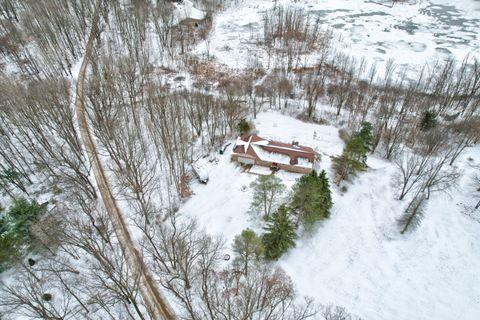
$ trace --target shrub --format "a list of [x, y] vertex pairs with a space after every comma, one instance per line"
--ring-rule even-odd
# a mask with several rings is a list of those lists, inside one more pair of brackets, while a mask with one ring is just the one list
[[240, 135], [246, 134], [250, 132], [252, 128], [250, 124], [245, 118], [241, 119], [237, 125], [237, 129]]
[[42, 299], [45, 301], [47, 301], [47, 302], [52, 300], [52, 295], [49, 293], [45, 293], [42, 295]]

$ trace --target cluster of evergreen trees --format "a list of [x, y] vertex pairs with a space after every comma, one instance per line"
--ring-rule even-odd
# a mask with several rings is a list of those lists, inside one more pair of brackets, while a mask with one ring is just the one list
[[335, 180], [338, 185], [342, 180], [346, 180], [350, 175], [366, 169], [367, 154], [372, 150], [373, 142], [373, 128], [372, 124], [368, 122], [363, 122], [360, 131], [354, 132], [352, 136], [346, 144], [342, 153], [340, 156], [333, 157], [333, 167], [337, 175]]
[[312, 229], [316, 222], [328, 217], [333, 204], [328, 179], [324, 170], [318, 173], [314, 170], [310, 174], [300, 177], [293, 187], [289, 201], [276, 205], [285, 187], [279, 178], [273, 175], [267, 176], [261, 176], [251, 185], [254, 190], [254, 199], [252, 203], [252, 208], [263, 213], [263, 216], [266, 220], [265, 233], [261, 236], [256, 235], [251, 229], [244, 230], [240, 236], [236, 236], [233, 247], [244, 270], [248, 270], [248, 258], [253, 257], [257, 260], [264, 257], [269, 260], [277, 259], [290, 248], [295, 246], [295, 240], [297, 236], [297, 229], [300, 225], [307, 231]]
[[45, 206], [39, 204], [35, 201], [29, 201], [23, 198], [19, 198], [14, 200], [12, 205], [7, 212], [1, 212], [2, 210], [0, 207], [0, 271], [2, 271], [12, 263], [16, 258], [20, 256], [23, 248], [31, 242], [30, 226], [41, 213], [45, 210]]

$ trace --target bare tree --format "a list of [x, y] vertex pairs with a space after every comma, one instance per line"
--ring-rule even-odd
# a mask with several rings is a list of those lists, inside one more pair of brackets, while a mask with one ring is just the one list
[[151, 259], [153, 268], [158, 275], [160, 284], [174, 296], [183, 314], [182, 318], [189, 319], [215, 319], [219, 318], [240, 319], [310, 319], [316, 314], [316, 309], [311, 300], [306, 300], [306, 304], [296, 304], [292, 281], [281, 270], [271, 270], [267, 265], [261, 264], [257, 267], [250, 267], [248, 274], [244, 274], [233, 268], [222, 268], [224, 253], [223, 240], [213, 238], [198, 230], [195, 222], [191, 221], [180, 222], [176, 217], [172, 216], [161, 224], [144, 229], [144, 250]]
[[360, 318], [358, 318], [348, 313], [348, 312], [344, 307], [338, 306], [329, 305], [323, 307], [320, 313], [322, 317], [322, 319], [327, 320], [352, 320], [356, 319], [360, 320]]
[[395, 158], [395, 163], [400, 170], [401, 175], [399, 179], [400, 183], [400, 190], [398, 198], [399, 200], [403, 200], [405, 196], [417, 186], [421, 181], [423, 177], [420, 173], [424, 172], [425, 168], [429, 162], [429, 158], [412, 153], [407, 153], [409, 154], [404, 154], [396, 159]]
[[450, 133], [452, 141], [454, 148], [449, 165], [453, 165], [454, 162], [463, 151], [468, 147], [475, 145], [480, 139], [480, 119], [477, 117], [469, 117], [471, 118], [461, 120], [452, 124], [449, 128]]
[[26, 265], [22, 265], [15, 277], [15, 281], [11, 284], [4, 285], [0, 287], [0, 293], [1, 299], [0, 306], [4, 308], [6, 314], [24, 316], [35, 319], [74, 319], [80, 315], [78, 310], [71, 307], [72, 297], [63, 286], [55, 288], [51, 286], [52, 277], [47, 272], [41, 271], [37, 272], [33, 271]]
[[68, 189], [76, 187], [80, 187], [92, 197], [96, 196], [94, 188], [89, 177], [89, 164], [83, 153], [82, 147], [76, 129], [73, 109], [70, 98], [70, 83], [65, 79], [53, 79], [38, 81], [32, 81], [25, 85], [18, 83], [16, 78], [11, 78], [14, 83], [8, 83], [9, 77], [0, 82], [1, 90], [5, 92], [5, 98], [0, 108], [2, 116], [2, 132], [0, 140], [5, 138], [5, 147], [0, 154], [4, 161], [6, 168], [19, 172], [26, 181], [31, 181], [29, 176], [40, 173], [51, 180], [52, 184]]
[[417, 195], [423, 192], [428, 200], [432, 192], [447, 190], [456, 184], [459, 174], [455, 167], [445, 167], [451, 160], [457, 150], [457, 145], [449, 143], [449, 136], [447, 130], [443, 129], [435, 129], [429, 132], [423, 133], [416, 131], [413, 149], [409, 151], [403, 150], [402, 155], [394, 161], [400, 170], [400, 181], [399, 201], [412, 191]]

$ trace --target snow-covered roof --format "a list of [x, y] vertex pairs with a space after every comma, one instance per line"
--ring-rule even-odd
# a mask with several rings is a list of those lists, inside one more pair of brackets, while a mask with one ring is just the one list
[[255, 144], [251, 146], [260, 159], [264, 161], [290, 165], [290, 157], [287, 155], [279, 153], [269, 152], [265, 150], [260, 146]]
[[312, 168], [316, 153], [313, 149], [309, 147], [267, 140], [256, 135], [251, 135], [247, 136], [242, 136], [237, 139], [234, 149], [234, 153], [259, 159], [263, 161], [282, 164], [302, 167], [307, 168]]

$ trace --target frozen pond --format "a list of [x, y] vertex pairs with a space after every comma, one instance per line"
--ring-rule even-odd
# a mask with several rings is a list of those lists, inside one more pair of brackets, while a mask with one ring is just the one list
[[467, 55], [480, 56], [480, 42], [478, 35], [480, 28], [480, 1], [476, 0], [452, 1], [439, 0], [423, 1], [412, 1], [408, 4], [383, 5], [373, 1], [348, 1], [325, 1], [311, 2], [308, 6], [310, 12], [316, 15], [327, 25], [338, 31], [342, 35], [344, 42], [341, 50], [358, 57], [363, 56], [381, 63], [391, 58], [399, 64], [415, 68], [423, 63], [452, 56], [462, 59]]
[[[319, 18], [324, 26], [334, 30], [336, 37], [335, 45], [337, 50], [359, 58], [365, 57], [370, 63], [376, 62], [381, 70], [389, 58], [413, 71], [418, 70], [421, 65], [454, 56], [461, 61], [467, 55], [480, 57], [480, 0], [470, 0], [451, 1], [443, 0], [413, 0], [391, 6], [390, 1], [382, 0], [310, 0], [297, 1], [279, 0], [278, 3], [288, 6], [302, 6], [314, 16]], [[219, 14], [214, 21], [214, 26], [208, 44], [208, 52], [213, 55], [222, 63], [235, 68], [244, 67], [247, 61], [253, 57], [262, 57], [266, 54], [255, 44], [255, 40], [262, 37], [262, 19], [265, 12], [273, 7], [273, 1], [250, 0], [242, 3]], [[196, 53], [207, 52], [206, 44], [201, 44]]]

